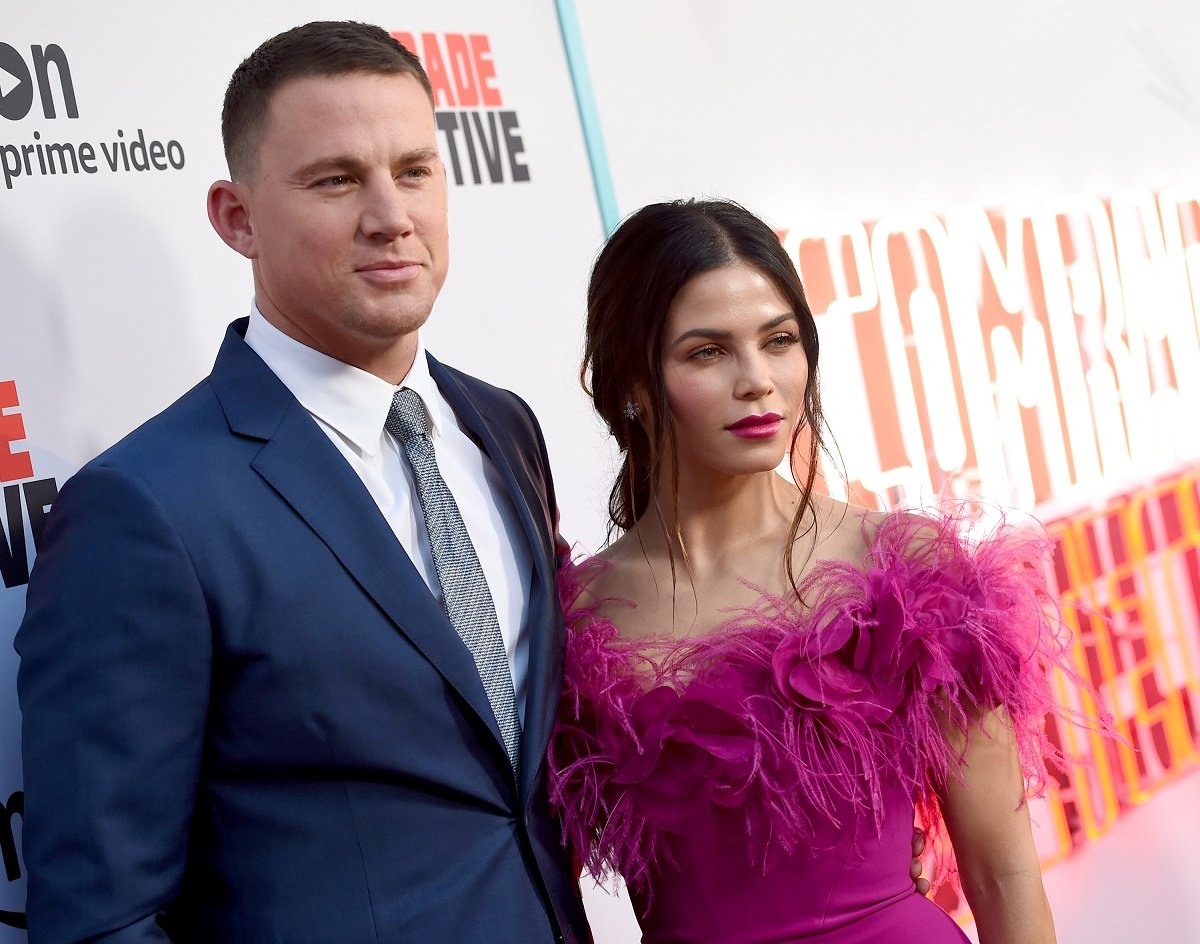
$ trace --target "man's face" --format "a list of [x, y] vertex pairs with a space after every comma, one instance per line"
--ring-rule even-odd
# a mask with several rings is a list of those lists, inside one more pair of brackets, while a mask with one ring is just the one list
[[412, 75], [353, 74], [295, 79], [281, 86], [270, 102], [268, 125], [260, 145], [256, 174], [243, 185], [250, 237], [246, 254], [252, 258], [257, 302], [265, 317], [287, 334], [326, 354], [384, 376], [415, 351], [415, 331], [424, 323], [445, 280], [448, 262], [446, 173], [438, 155], [433, 109], [426, 92]]

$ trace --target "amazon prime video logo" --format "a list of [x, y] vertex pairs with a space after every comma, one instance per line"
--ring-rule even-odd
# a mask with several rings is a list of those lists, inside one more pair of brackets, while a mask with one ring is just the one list
[[23, 120], [33, 108], [35, 86], [39, 94], [43, 114], [46, 119], [56, 119], [57, 113], [50, 76], [50, 66], [54, 67], [59, 91], [66, 116], [73, 119], [79, 117], [74, 88], [66, 55], [62, 48], [55, 44], [44, 47], [37, 45], [31, 47], [30, 63], [11, 45], [0, 41], [0, 116], [11, 121]]

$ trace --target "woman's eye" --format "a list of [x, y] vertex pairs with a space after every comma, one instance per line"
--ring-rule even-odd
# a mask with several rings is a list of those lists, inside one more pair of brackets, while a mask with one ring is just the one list
[[720, 354], [720, 350], [718, 347], [709, 345], [696, 350], [689, 356], [693, 359], [702, 360], [708, 360], [713, 359]]
[[779, 348], [786, 348], [798, 343], [800, 339], [796, 335], [789, 333], [783, 333], [772, 337], [767, 342], [768, 346]]

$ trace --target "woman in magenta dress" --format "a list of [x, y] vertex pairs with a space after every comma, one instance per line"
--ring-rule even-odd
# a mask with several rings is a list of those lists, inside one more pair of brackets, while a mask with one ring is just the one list
[[[595, 406], [612, 431], [625, 458], [609, 504], [617, 539], [598, 556], [565, 567], [560, 585], [569, 629], [560, 720], [550, 751], [550, 786], [567, 835], [592, 875], [624, 877], [647, 944], [778, 944], [800, 942], [949, 944], [967, 939], [939, 906], [914, 891], [907, 872], [914, 815], [936, 833], [944, 824], [983, 944], [1041, 944], [1055, 940], [1024, 800], [1046, 777], [1041, 719], [1051, 707], [1044, 672], [1065, 650], [1059, 621], [1044, 589], [1042, 539], [1003, 529], [968, 545], [950, 520], [858, 509], [813, 491], [822, 428], [816, 327], [794, 267], [769, 227], [734, 203], [692, 201], [649, 206], [626, 220], [596, 262], [589, 290], [585, 365]], [[790, 455], [799, 487], [775, 471]]]

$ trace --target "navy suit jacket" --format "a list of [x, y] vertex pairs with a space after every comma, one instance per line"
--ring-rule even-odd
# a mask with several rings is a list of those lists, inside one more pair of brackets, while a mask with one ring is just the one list
[[17, 640], [26, 798], [24, 832], [30, 944], [100, 940], [332, 944], [375, 942], [526, 944], [589, 940], [577, 888], [544, 792], [544, 758], [559, 693], [564, 628], [555, 590], [555, 504], [544, 444], [535, 419], [519, 398], [429, 360], [431, 373], [461, 422], [501, 472], [532, 551], [528, 687], [520, 778], [514, 776], [473, 660], [354, 472], [299, 403], [242, 339], [245, 321], [231, 325], [211, 375], [172, 406], [83, 468], [63, 488], [49, 515]]

